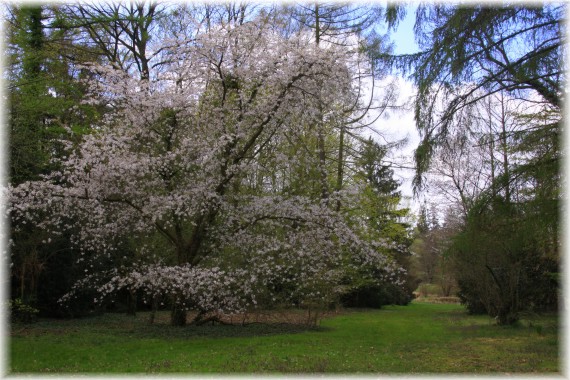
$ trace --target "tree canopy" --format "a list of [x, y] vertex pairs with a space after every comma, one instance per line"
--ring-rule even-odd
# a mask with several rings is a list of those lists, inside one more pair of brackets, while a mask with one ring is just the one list
[[[490, 5], [474, 6], [461, 4], [427, 4], [419, 7], [416, 14], [416, 35], [421, 51], [415, 54], [392, 59], [407, 71], [417, 86], [415, 101], [415, 118], [421, 141], [415, 152], [416, 170], [414, 185], [417, 192], [423, 189], [427, 181], [462, 210], [462, 226], [445, 251], [453, 260], [461, 297], [471, 310], [484, 310], [501, 324], [511, 324], [518, 319], [521, 311], [552, 307], [556, 302], [556, 275], [559, 256], [558, 217], [556, 210], [561, 200], [560, 181], [561, 152], [558, 139], [562, 128], [563, 84], [565, 80], [564, 41], [562, 28], [565, 6], [559, 3]], [[527, 288], [537, 286], [552, 297], [541, 298]]]
[[563, 84], [565, 80], [563, 61], [563, 26], [565, 6], [556, 2], [530, 6], [519, 4], [499, 6], [490, 5], [472, 6], [464, 4], [428, 4], [418, 7], [416, 14], [416, 36], [421, 52], [396, 58], [399, 67], [409, 72], [418, 89], [415, 104], [415, 120], [423, 140], [416, 151], [417, 174], [414, 185], [419, 188], [422, 182], [422, 176], [427, 172], [434, 149], [446, 139], [452, 124], [473, 104], [494, 93], [505, 92], [516, 98], [523, 98], [560, 111], [563, 98]]

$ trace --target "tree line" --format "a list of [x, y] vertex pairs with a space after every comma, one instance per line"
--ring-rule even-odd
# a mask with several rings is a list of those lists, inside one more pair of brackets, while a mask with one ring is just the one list
[[[415, 153], [416, 169], [415, 188], [445, 196], [448, 209], [444, 218], [444, 207], [431, 213], [444, 219], [444, 223], [423, 224], [423, 239], [425, 247], [421, 247], [425, 280], [433, 280], [429, 267], [439, 262], [441, 286], [446, 286], [451, 269], [459, 296], [471, 312], [486, 312], [500, 324], [512, 324], [520, 318], [521, 313], [557, 309], [559, 296], [560, 256], [559, 216], [561, 196], [561, 142], [564, 71], [564, 42], [562, 28], [565, 5], [546, 3], [534, 6], [466, 7], [447, 5], [419, 7], [416, 24], [422, 51], [413, 56], [399, 57], [393, 61], [405, 70], [413, 65], [411, 76], [418, 87], [415, 108], [416, 123], [422, 139]], [[427, 207], [422, 212], [429, 214]]]
[[[559, 253], [558, 222], [561, 109], [563, 79], [561, 26], [563, 5], [468, 7], [428, 4], [417, 9], [416, 33], [421, 51], [414, 55], [394, 56], [386, 33], [404, 16], [404, 6], [381, 7], [364, 4], [169, 4], [158, 2], [129, 3], [7, 6], [7, 43], [9, 96], [9, 209], [11, 221], [11, 295], [51, 316], [80, 315], [99, 310], [171, 309], [173, 324], [184, 325], [187, 310], [198, 311], [194, 324], [244, 310], [289, 307], [322, 310], [336, 305], [367, 306], [409, 302], [420, 280], [436, 282], [428, 255], [446, 263], [437, 272], [446, 293], [456, 289], [470, 310], [487, 312], [501, 323], [513, 323], [522, 310], [553, 308], [557, 301]], [[402, 197], [388, 155], [395, 145], [378, 143], [367, 131], [389, 109], [397, 108], [397, 88], [388, 80], [398, 70], [416, 83], [415, 118], [422, 140], [416, 151], [416, 192], [434, 187], [452, 203], [444, 224], [428, 223], [420, 211], [415, 230], [411, 211], [401, 205]]]

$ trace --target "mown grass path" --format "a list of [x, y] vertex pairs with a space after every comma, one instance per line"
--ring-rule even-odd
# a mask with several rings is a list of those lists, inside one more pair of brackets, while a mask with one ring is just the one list
[[8, 365], [12, 373], [64, 372], [69, 373], [195, 373], [352, 373], [356, 374], [389, 373], [553, 373], [559, 370], [557, 317], [553, 315], [528, 318], [515, 327], [498, 327], [485, 316], [468, 316], [461, 306], [414, 303], [404, 307], [392, 306], [379, 310], [351, 311], [323, 320], [319, 329], [307, 330], [288, 325], [209, 326], [179, 328], [165, 325], [148, 326], [142, 313], [136, 318], [113, 314], [72, 321], [42, 321], [28, 327], [12, 326]]

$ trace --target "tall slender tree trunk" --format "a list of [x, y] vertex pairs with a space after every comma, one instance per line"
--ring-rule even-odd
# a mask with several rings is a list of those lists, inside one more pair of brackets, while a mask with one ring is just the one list
[[[337, 182], [336, 191], [338, 192], [342, 190], [343, 183], [344, 167], [344, 143], [345, 129], [342, 125], [340, 129], [339, 144], [338, 162], [337, 167]], [[336, 212], [340, 211], [341, 207], [341, 202], [339, 198], [336, 205]]]
[[137, 304], [137, 295], [135, 290], [129, 290], [129, 292], [127, 298], [127, 315], [136, 316]]
[[[329, 197], [329, 190], [326, 166], [326, 146], [324, 132], [324, 121], [321, 100], [319, 98], [319, 116], [317, 128], [317, 148], [319, 172], [321, 192], [321, 199], [325, 205], [328, 205]], [[321, 34], [320, 17], [320, 12], [319, 3], [315, 2], [315, 39], [317, 47], [319, 46]]]
[[510, 176], [508, 155], [507, 134], [506, 126], [507, 122], [507, 113], [505, 105], [505, 101], [503, 93], [501, 93], [501, 146], [503, 157], [503, 171], [505, 194], [505, 201], [509, 204], [511, 199], [510, 184]]
[[151, 302], [151, 313], [149, 319], [149, 324], [154, 324], [156, 316], [156, 313], [158, 309], [158, 301], [157, 296], [153, 295]]
[[322, 118], [320, 122], [319, 120], [317, 139], [318, 160], [319, 164], [319, 170], [321, 190], [321, 200], [328, 206], [329, 196], [330, 196], [327, 176], [326, 163], [325, 140], [324, 136]]
[[490, 157], [491, 171], [491, 185], [492, 195], [493, 199], [496, 198], [497, 193], [496, 188], [496, 179], [495, 181], [496, 173], [495, 163], [494, 148], [495, 150], [493, 127], [492, 115], [492, 111], [491, 98], [489, 98], [488, 101], [489, 128], [489, 137], [490, 141], [489, 148]]

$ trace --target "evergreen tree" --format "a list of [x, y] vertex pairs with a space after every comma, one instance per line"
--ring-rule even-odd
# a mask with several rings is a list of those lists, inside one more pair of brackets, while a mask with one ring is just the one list
[[[565, 5], [558, 3], [545, 3], [531, 6], [525, 4], [469, 6], [458, 4], [428, 4], [419, 6], [416, 13], [416, 35], [421, 51], [416, 54], [393, 58], [393, 62], [410, 74], [418, 88], [415, 104], [415, 118], [422, 140], [415, 154], [417, 173], [414, 183], [418, 191], [422, 184], [422, 178], [429, 168], [434, 149], [445, 140], [454, 121], [470, 106], [492, 94], [503, 91], [514, 97], [530, 99], [534, 102], [539, 101], [560, 112], [563, 98], [563, 85], [565, 78], [565, 71], [563, 67], [563, 30]], [[394, 24], [399, 18], [393, 17], [389, 20]]]
[[[401, 285], [397, 286], [387, 283], [379, 284], [365, 280], [356, 286], [347, 294], [343, 298], [343, 305], [354, 307], [380, 307], [387, 304], [406, 305], [413, 299], [413, 292], [416, 288], [419, 281], [412, 269], [412, 264], [410, 248], [412, 241], [411, 227], [408, 221], [409, 215], [409, 209], [400, 207], [401, 195], [398, 190], [399, 184], [390, 165], [386, 163], [386, 156], [389, 147], [380, 145], [370, 138], [361, 142], [359, 154], [356, 165], [357, 173], [356, 177], [364, 186], [361, 197], [361, 204], [358, 212], [364, 223], [370, 226], [374, 238], [381, 238], [389, 240], [393, 245], [387, 252], [406, 272]], [[365, 279], [371, 276], [360, 276]]]
[[[85, 88], [78, 80], [82, 71], [77, 67], [89, 49], [73, 45], [71, 36], [57, 28], [53, 22], [59, 9], [46, 5], [9, 6], [7, 55], [8, 59], [8, 97], [10, 109], [8, 113], [9, 143], [8, 157], [9, 161], [9, 184], [15, 186], [27, 181], [38, 179], [56, 168], [52, 160], [63, 156], [63, 140], [73, 143], [90, 130], [90, 123], [97, 119], [97, 110], [90, 106], [80, 104]], [[75, 279], [79, 271], [73, 257], [68, 236], [49, 237], [44, 230], [15, 222], [11, 225], [11, 269], [12, 297], [17, 297], [38, 307], [42, 314], [54, 315], [58, 313], [55, 301]], [[38, 286], [39, 282], [53, 284], [49, 286]]]

